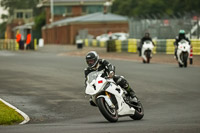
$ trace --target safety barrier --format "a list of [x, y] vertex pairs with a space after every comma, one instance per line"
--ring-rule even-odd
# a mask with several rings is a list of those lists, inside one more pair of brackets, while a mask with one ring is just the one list
[[84, 45], [87, 46], [101, 47], [106, 47], [107, 46], [107, 42], [106, 41], [102, 41], [92, 40], [85, 39], [84, 41]]
[[[91, 40], [86, 39], [85, 41], [84, 39], [84, 44], [85, 46], [100, 47], [106, 47], [108, 52], [128, 52], [135, 53], [137, 52], [137, 48], [140, 44], [140, 40], [138, 39], [129, 39], [124, 41], [116, 40], [103, 41]], [[174, 46], [175, 39], [161, 39], [157, 40], [153, 40], [153, 41], [155, 45], [154, 50], [153, 48], [153, 53], [159, 53], [174, 54], [175, 47]], [[200, 40], [196, 39], [192, 39], [191, 42], [191, 44], [193, 48], [193, 54], [196, 55], [200, 55]]]
[[[19, 50], [19, 45], [16, 41], [15, 39], [5, 39], [7, 40], [3, 39], [0, 39], [0, 50], [11, 50], [15, 51]], [[33, 44], [31, 44], [31, 49], [36, 50], [37, 50], [37, 39], [34, 39]]]
[[200, 55], [200, 40], [198, 39], [195, 39], [191, 40], [191, 42], [193, 50], [193, 55]]
[[19, 48], [18, 42], [17, 44], [16, 41], [13, 39], [2, 40], [1, 38], [0, 43], [0, 50], [18, 50]]

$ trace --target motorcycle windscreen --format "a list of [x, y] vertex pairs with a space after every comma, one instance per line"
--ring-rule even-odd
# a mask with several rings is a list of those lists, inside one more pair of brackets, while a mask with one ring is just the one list
[[85, 93], [89, 95], [93, 95], [97, 93], [98, 92], [100, 88], [99, 85], [103, 84], [103, 80], [101, 79], [102, 80], [101, 83], [98, 79], [98, 75], [100, 75], [103, 73], [101, 71], [97, 72], [99, 71], [93, 71], [95, 72], [90, 72], [92, 73], [88, 74], [87, 79], [87, 86], [85, 92]]

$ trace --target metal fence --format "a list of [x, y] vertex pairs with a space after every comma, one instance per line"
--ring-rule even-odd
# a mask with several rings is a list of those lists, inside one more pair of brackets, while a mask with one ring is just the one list
[[200, 24], [199, 20], [194, 20], [191, 18], [173, 19], [144, 19], [130, 18], [129, 21], [129, 30], [130, 38], [135, 38], [139, 39], [143, 37], [146, 31], [150, 33], [152, 38], [155, 39], [172, 39], [176, 37], [177, 36], [180, 29], [184, 29], [188, 37], [191, 38], [196, 39], [200, 37]]

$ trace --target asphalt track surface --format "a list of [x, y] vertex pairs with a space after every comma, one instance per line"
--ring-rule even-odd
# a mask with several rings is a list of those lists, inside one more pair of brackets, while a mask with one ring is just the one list
[[162, 64], [156, 63], [146, 64], [136, 61], [128, 61], [107, 59], [116, 67], [116, 74], [125, 76], [133, 87], [144, 106], [145, 111], [145, 115], [143, 119], [139, 121], [132, 120], [128, 117], [120, 117], [117, 123], [110, 123], [106, 121], [97, 108], [90, 106], [88, 102], [88, 97], [85, 97], [84, 90], [84, 75], [83, 71], [86, 66], [84, 57], [70, 56], [58, 56], [63, 52], [68, 52], [67, 48], [62, 50], [40, 51], [35, 52], [31, 51], [22, 51], [16, 52], [0, 51], [0, 97], [26, 113], [31, 119], [29, 123], [25, 125], [4, 126], [0, 126], [0, 133], [200, 133], [200, 67], [189, 66], [188, 68], [180, 68], [175, 64]]

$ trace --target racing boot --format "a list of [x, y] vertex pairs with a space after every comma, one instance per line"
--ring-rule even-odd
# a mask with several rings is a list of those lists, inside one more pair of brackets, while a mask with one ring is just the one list
[[138, 103], [138, 99], [135, 94], [135, 93], [131, 88], [129, 85], [129, 84], [126, 79], [122, 76], [115, 75], [114, 78], [113, 78], [117, 85], [118, 85], [122, 88], [123, 88], [127, 91], [127, 95], [131, 97], [131, 103], [133, 100], [134, 103]]
[[129, 86], [126, 88], [125, 88], [127, 92], [128, 96], [130, 96], [130, 102], [133, 103], [137, 104], [138, 102], [138, 98], [136, 97], [135, 93], [131, 87]]

